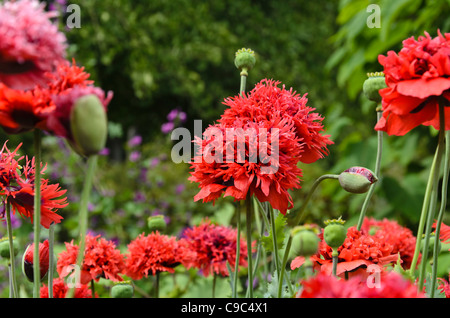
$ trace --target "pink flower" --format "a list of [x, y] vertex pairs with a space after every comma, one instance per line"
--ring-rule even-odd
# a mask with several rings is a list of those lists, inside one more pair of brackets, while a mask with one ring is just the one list
[[44, 10], [45, 4], [35, 0], [20, 0], [16, 1], [6, 1], [4, 4], [0, 4], [0, 82], [14, 89], [28, 89], [32, 88], [37, 84], [45, 83], [44, 73], [53, 71], [56, 63], [64, 58], [67, 45], [65, 35], [58, 31], [57, 25], [52, 23], [50, 19], [56, 16], [56, 12], [47, 12]]

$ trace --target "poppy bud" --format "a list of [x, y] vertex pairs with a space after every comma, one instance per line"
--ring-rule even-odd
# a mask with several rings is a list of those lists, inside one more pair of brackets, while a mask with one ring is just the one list
[[254, 66], [256, 62], [255, 54], [253, 50], [244, 48], [242, 48], [237, 51], [235, 55], [235, 65], [240, 71], [241, 69], [241, 75], [249, 76], [248, 75], [248, 71], [250, 71]]
[[346, 228], [344, 226], [345, 221], [340, 218], [338, 219], [329, 220], [325, 221], [325, 227], [323, 233], [323, 237], [326, 244], [334, 249], [339, 248], [344, 242], [346, 238], [347, 232]]
[[111, 289], [111, 297], [114, 298], [132, 298], [134, 293], [134, 289], [132, 285], [131, 285], [129, 281], [125, 281], [123, 282], [119, 282], [114, 284], [114, 285]]
[[385, 80], [385, 78], [383, 72], [377, 72], [373, 73], [367, 73], [368, 77], [363, 84], [363, 90], [365, 95], [369, 100], [374, 101], [378, 103], [380, 103], [382, 98], [381, 97], [379, 93], [379, 90], [387, 87]]
[[[4, 258], [9, 259], [10, 257], [10, 248], [9, 239], [7, 238], [2, 238], [0, 241], [0, 256]], [[13, 245], [14, 255], [15, 257], [18, 253], [18, 245], [17, 241], [13, 240]]]
[[107, 117], [105, 109], [99, 98], [93, 94], [88, 94], [77, 99], [71, 111], [70, 121], [71, 125], [71, 130], [73, 137], [75, 150], [82, 155], [88, 156], [96, 154], [104, 148], [107, 140]]
[[[22, 270], [24, 274], [30, 282], [34, 282], [34, 272], [33, 268], [34, 256], [34, 242], [27, 247], [23, 256], [22, 263]], [[43, 243], [39, 243], [39, 261], [40, 279], [43, 279], [46, 275], [49, 269], [49, 243], [47, 239]]]
[[339, 175], [339, 182], [344, 190], [351, 193], [363, 193], [367, 192], [372, 184], [378, 180], [374, 173], [368, 169], [363, 167], [353, 167], [346, 170]]
[[147, 220], [148, 226], [151, 232], [152, 231], [162, 231], [166, 229], [166, 225], [167, 226], [163, 215], [157, 215], [155, 216], [150, 216]]
[[301, 229], [298, 231], [293, 233], [291, 252], [291, 257], [303, 256], [307, 257], [313, 255], [317, 252], [320, 239], [317, 234], [313, 231], [308, 229]]

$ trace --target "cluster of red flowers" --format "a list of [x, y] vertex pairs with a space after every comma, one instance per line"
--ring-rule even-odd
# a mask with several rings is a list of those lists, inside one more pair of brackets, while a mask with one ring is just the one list
[[[403, 47], [399, 52], [389, 51], [386, 56], [380, 55], [379, 62], [383, 66], [387, 87], [379, 91], [382, 99], [383, 116], [374, 129], [386, 131], [389, 135], [403, 135], [419, 125], [433, 126], [435, 129], [439, 129], [439, 116], [438, 105], [443, 104], [447, 106], [450, 100], [450, 33], [443, 35], [439, 32], [438, 36], [432, 39], [428, 33], [416, 40], [412, 37], [403, 41]], [[445, 130], [450, 129], [450, 107], [445, 107]]]
[[373, 285], [362, 282], [358, 277], [354, 277], [347, 279], [340, 279], [332, 275], [321, 272], [317, 275], [303, 281], [300, 289], [296, 296], [298, 298], [424, 298], [425, 294], [417, 291], [417, 287], [399, 274], [395, 272], [389, 272], [379, 277], [380, 281]]
[[[56, 267], [59, 277], [55, 282], [54, 289], [55, 298], [59, 298], [56, 294], [64, 296], [68, 289], [62, 279], [79, 274], [75, 297], [92, 297], [84, 288], [91, 280], [97, 281], [101, 278], [117, 281], [122, 281], [124, 275], [136, 280], [163, 272], [174, 273], [176, 266], [181, 265], [187, 268], [198, 268], [205, 277], [213, 273], [228, 277], [227, 262], [233, 267], [236, 261], [236, 230], [232, 228], [213, 224], [207, 220], [196, 226], [186, 229], [180, 239], [173, 236], [165, 235], [155, 231], [147, 235], [143, 233], [130, 242], [127, 247], [127, 253], [123, 254], [112, 241], [106, 240], [99, 235], [95, 236], [87, 234], [83, 263], [77, 274], [75, 266], [80, 247], [72, 242], [65, 244], [66, 249], [58, 254]], [[246, 266], [247, 262], [246, 242], [242, 238], [240, 252], [239, 265]], [[48, 289], [41, 289], [41, 297], [48, 297]], [[45, 271], [49, 264], [42, 264]]]
[[[9, 203], [13, 212], [18, 212], [23, 218], [27, 218], [33, 221], [34, 209], [35, 177], [35, 164], [34, 157], [31, 161], [26, 158], [26, 162], [23, 165], [18, 163], [25, 157], [16, 158], [19, 156], [18, 152], [20, 145], [12, 152], [8, 149], [5, 142], [0, 153], [0, 195], [4, 196], [3, 203], [3, 209], [5, 209], [7, 203]], [[68, 204], [64, 195], [67, 190], [61, 190], [58, 184], [50, 184], [47, 179], [41, 178], [41, 225], [47, 228], [53, 223], [60, 223], [62, 217], [56, 213], [58, 209], [65, 208]], [[3, 210], [0, 217], [4, 219], [5, 211]], [[41, 172], [45, 171], [44, 167]]]
[[327, 135], [323, 135], [322, 117], [307, 105], [306, 95], [301, 97], [293, 91], [278, 87], [281, 83], [264, 79], [249, 93], [225, 99], [224, 103], [228, 107], [217, 123], [204, 131], [203, 138], [198, 137], [194, 140], [199, 149], [192, 166], [190, 181], [198, 182], [201, 189], [194, 199], [213, 202], [222, 195], [231, 196], [238, 200], [242, 200], [254, 194], [260, 202], [269, 202], [273, 208], [280, 210], [284, 214], [294, 206], [288, 190], [299, 188], [302, 171], [297, 167], [298, 162], [311, 163], [329, 153], [326, 147], [332, 143]]

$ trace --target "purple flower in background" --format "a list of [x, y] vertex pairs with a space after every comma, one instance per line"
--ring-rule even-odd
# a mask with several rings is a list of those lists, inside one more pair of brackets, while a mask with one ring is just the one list
[[131, 148], [138, 146], [142, 143], [142, 137], [138, 135], [137, 135], [133, 137], [128, 141], [128, 146]]
[[134, 200], [137, 202], [144, 202], [146, 201], [146, 197], [144, 193], [139, 191], [136, 194], [135, 192]]
[[171, 132], [174, 129], [174, 125], [175, 126], [173, 122], [166, 122], [168, 123], [164, 123], [161, 127], [161, 131], [165, 134], [167, 134]]
[[170, 122], [172, 122], [177, 118], [179, 111], [178, 109], [173, 109], [167, 116], [167, 120]]
[[109, 148], [106, 148], [102, 149], [99, 153], [99, 155], [107, 156], [111, 153], [110, 152]]
[[185, 189], [185, 185], [183, 184], [178, 184], [175, 189], [175, 193], [178, 195], [182, 193]]
[[131, 162], [135, 162], [139, 160], [141, 156], [141, 153], [138, 151], [132, 151], [130, 154], [129, 159]]

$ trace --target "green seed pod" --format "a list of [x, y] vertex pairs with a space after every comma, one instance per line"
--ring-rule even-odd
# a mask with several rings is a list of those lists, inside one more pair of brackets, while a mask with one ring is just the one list
[[347, 232], [346, 228], [344, 226], [345, 221], [340, 218], [338, 219], [329, 220], [325, 222], [326, 225], [323, 232], [323, 237], [326, 244], [334, 249], [339, 248], [344, 242], [346, 238]]
[[70, 118], [71, 130], [75, 144], [73, 145], [76, 151], [82, 155], [86, 156], [95, 155], [105, 147], [107, 136], [107, 116], [103, 105], [98, 97], [92, 94], [78, 98], [72, 109]]
[[132, 285], [127, 281], [123, 281], [125, 282], [120, 282], [115, 284], [111, 289], [111, 297], [114, 298], [132, 298], [134, 294], [134, 289]]
[[379, 93], [379, 90], [387, 87], [385, 80], [385, 78], [383, 72], [376, 72], [374, 73], [367, 73], [368, 77], [363, 84], [363, 90], [366, 97], [370, 100], [375, 102], [380, 103], [382, 98], [381, 97]]
[[358, 194], [367, 192], [372, 184], [378, 180], [374, 173], [367, 168], [359, 167], [353, 167], [346, 170], [339, 175], [338, 179], [340, 184], [342, 188], [348, 192]]
[[242, 72], [241, 75], [249, 76], [248, 75], [248, 71], [250, 71], [254, 66], [256, 62], [255, 53], [250, 49], [243, 48], [239, 50], [238, 50], [235, 55], [235, 66]]
[[317, 252], [320, 239], [317, 234], [310, 230], [301, 230], [293, 234], [292, 238], [291, 253], [291, 257], [302, 256], [307, 257], [313, 255]]
[[152, 216], [147, 219], [147, 223], [150, 230], [151, 231], [163, 231], [166, 229], [167, 225], [164, 219], [164, 216], [162, 215], [155, 215], [157, 216]]
[[[7, 238], [2, 238], [0, 241], [0, 255], [2, 258], [9, 259], [10, 257], [10, 252], [9, 239]], [[19, 250], [17, 241], [13, 239], [13, 244], [14, 256], [16, 256], [17, 255]]]

